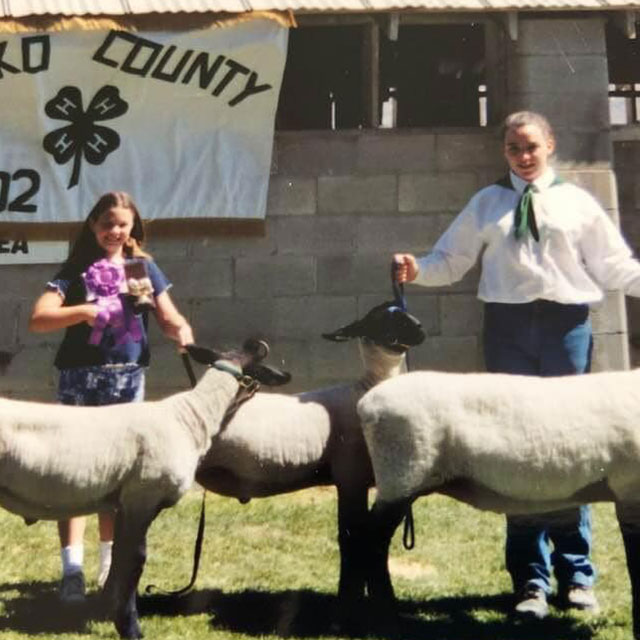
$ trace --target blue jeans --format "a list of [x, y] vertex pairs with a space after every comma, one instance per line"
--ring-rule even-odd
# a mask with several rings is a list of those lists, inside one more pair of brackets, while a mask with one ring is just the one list
[[[503, 304], [489, 303], [485, 305], [484, 344], [486, 368], [491, 372], [544, 376], [580, 374], [590, 370], [593, 341], [588, 307], [584, 305], [565, 305], [542, 300], [525, 304]], [[537, 586], [547, 593], [551, 593], [551, 568], [553, 567], [560, 591], [571, 585], [592, 586], [595, 579], [595, 569], [590, 559], [592, 536], [590, 506], [584, 506], [545, 514], [507, 517], [506, 566], [511, 576], [515, 592], [528, 585]]]

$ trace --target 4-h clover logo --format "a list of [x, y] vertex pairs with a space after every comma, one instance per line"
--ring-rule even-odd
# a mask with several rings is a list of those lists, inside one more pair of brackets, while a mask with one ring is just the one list
[[43, 140], [44, 149], [53, 156], [57, 164], [65, 164], [73, 157], [73, 167], [68, 189], [78, 185], [82, 156], [91, 164], [97, 165], [102, 163], [110, 153], [120, 146], [120, 136], [114, 130], [96, 124], [96, 122], [115, 118], [124, 114], [128, 109], [128, 103], [121, 98], [117, 87], [108, 85], [98, 90], [85, 112], [82, 106], [82, 95], [79, 88], [71, 86], [63, 87], [54, 98], [48, 101], [45, 106], [45, 113], [51, 118], [69, 121], [71, 124], [48, 133]]

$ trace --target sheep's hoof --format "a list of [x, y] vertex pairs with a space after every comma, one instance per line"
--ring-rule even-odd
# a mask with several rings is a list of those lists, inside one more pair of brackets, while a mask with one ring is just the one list
[[116, 628], [121, 638], [128, 640], [134, 640], [143, 638], [142, 632], [137, 620], [129, 618], [117, 620], [115, 622]]

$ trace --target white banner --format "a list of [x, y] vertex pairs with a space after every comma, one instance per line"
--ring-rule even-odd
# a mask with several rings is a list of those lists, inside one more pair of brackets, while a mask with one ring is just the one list
[[130, 192], [145, 219], [193, 217], [236, 218], [262, 218], [265, 214], [273, 138], [274, 119], [286, 55], [288, 30], [270, 19], [258, 19], [215, 29], [179, 32], [76, 31], [6, 35], [0, 37], [0, 222], [71, 222], [83, 220], [101, 193], [114, 190]]

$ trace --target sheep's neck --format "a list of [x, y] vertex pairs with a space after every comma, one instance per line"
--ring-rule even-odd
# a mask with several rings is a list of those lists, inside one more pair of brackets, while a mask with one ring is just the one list
[[227, 410], [233, 402], [238, 390], [238, 381], [230, 374], [213, 369], [209, 369], [194, 389], [176, 396], [177, 409], [182, 424], [190, 430], [198, 447], [203, 450], [208, 449], [212, 437], [219, 431], [221, 423]]
[[400, 354], [373, 344], [366, 344], [360, 343], [360, 353], [365, 371], [364, 375], [360, 378], [359, 383], [365, 390], [370, 388], [382, 381], [389, 378], [394, 377], [406, 371], [405, 360], [405, 354]]

